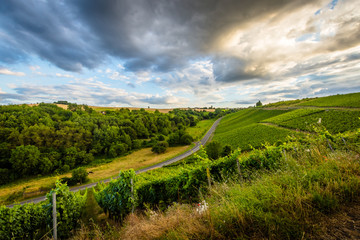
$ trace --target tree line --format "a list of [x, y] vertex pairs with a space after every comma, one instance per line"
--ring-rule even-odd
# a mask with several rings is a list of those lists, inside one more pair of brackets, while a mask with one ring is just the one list
[[130, 111], [129, 109], [109, 110], [100, 113], [85, 105], [79, 105], [69, 102], [67, 111], [54, 104], [41, 103], [37, 106], [18, 105], [0, 106], [0, 185], [23, 177], [41, 174], [60, 173], [88, 164], [93, 161], [95, 156], [103, 156], [111, 158], [123, 155], [133, 150], [145, 147], [152, 147], [159, 142], [165, 142], [171, 146], [186, 144], [190, 144], [193, 139], [185, 131], [186, 127], [195, 126], [198, 121], [221, 116], [226, 112], [218, 108], [213, 112], [174, 109], [166, 114], [156, 111], [152, 113], [148, 112], [143, 109]]

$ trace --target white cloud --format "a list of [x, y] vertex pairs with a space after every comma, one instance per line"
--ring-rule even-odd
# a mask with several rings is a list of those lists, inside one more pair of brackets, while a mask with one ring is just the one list
[[1, 68], [0, 70], [0, 74], [6, 75], [17, 76], [25, 76], [25, 73], [21, 72], [14, 72], [10, 70], [5, 68]]
[[55, 74], [57, 77], [70, 78], [74, 78], [74, 76], [73, 75], [65, 74], [57, 73]]
[[40, 69], [40, 66], [34, 65], [36, 66], [29, 66], [29, 69], [33, 71], [36, 71]]

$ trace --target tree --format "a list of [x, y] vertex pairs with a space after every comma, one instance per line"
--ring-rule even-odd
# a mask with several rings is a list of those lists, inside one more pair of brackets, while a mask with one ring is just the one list
[[192, 136], [187, 133], [186, 133], [182, 135], [180, 139], [180, 143], [186, 145], [192, 144], [191, 143], [193, 140]]
[[261, 107], [262, 105], [261, 101], [260, 100], [256, 103], [256, 107]]
[[230, 145], [225, 145], [222, 150], [221, 155], [223, 157], [230, 155], [232, 151], [232, 149]]
[[21, 174], [27, 175], [31, 175], [35, 174], [39, 172], [38, 166], [40, 157], [40, 153], [41, 154], [39, 150], [36, 146], [28, 145], [27, 146], [21, 145], [12, 150], [10, 161], [12, 164], [13, 169], [18, 173]]
[[72, 179], [74, 182], [82, 184], [83, 183], [87, 181], [88, 179], [88, 174], [85, 168], [84, 167], [80, 167], [78, 168], [73, 170], [72, 173]]
[[206, 151], [208, 155], [209, 158], [214, 160], [218, 158], [219, 158], [222, 148], [221, 144], [220, 143], [216, 141], [212, 141], [206, 145]]
[[166, 141], [163, 141], [159, 142], [153, 146], [151, 151], [158, 154], [163, 153], [164, 153], [169, 145], [168, 144]]

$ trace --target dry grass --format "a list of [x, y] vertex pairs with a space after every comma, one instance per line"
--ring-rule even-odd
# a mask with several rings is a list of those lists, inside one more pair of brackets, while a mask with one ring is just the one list
[[[92, 171], [93, 173], [89, 175], [90, 182], [94, 182], [119, 175], [119, 170], [131, 169], [129, 168], [138, 169], [164, 161], [185, 151], [190, 147], [188, 146], [181, 146], [179, 147], [171, 147], [163, 154], [156, 154], [151, 152], [151, 148], [142, 149], [126, 156], [121, 157], [114, 160], [112, 162], [94, 167], [87, 168], [87, 171]], [[0, 203], [5, 201], [9, 195], [23, 191], [25, 187], [24, 195], [28, 198], [44, 194], [39, 190], [42, 188], [51, 188], [56, 180], [65, 177], [71, 177], [71, 173], [56, 176], [38, 177], [33, 179], [23, 180], [10, 184], [5, 185], [0, 187]]]
[[196, 212], [193, 208], [187, 205], [175, 205], [168, 210], [165, 214], [150, 211], [145, 215], [137, 215], [133, 214], [129, 216], [126, 222], [126, 225], [121, 233], [121, 239], [160, 239], [158, 238], [167, 239], [207, 239], [211, 238], [211, 234], [202, 220], [202, 216]]

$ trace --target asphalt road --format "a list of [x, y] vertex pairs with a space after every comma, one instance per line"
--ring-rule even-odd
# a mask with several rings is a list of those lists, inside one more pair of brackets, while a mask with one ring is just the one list
[[[201, 145], [205, 145], [205, 144], [209, 139], [219, 123], [222, 118], [218, 118], [214, 123], [203, 138], [198, 142], [196, 144], [193, 148], [180, 155], [168, 160], [136, 171], [136, 175], [137, 174], [145, 172], [168, 165], [181, 160], [185, 158], [198, 151], [199, 150]], [[37, 203], [45, 200], [47, 198], [44, 196], [40, 196], [42, 197], [33, 198], [22, 202], [9, 205], [6, 207], [12, 207], [15, 205], [20, 205], [28, 203]], [[92, 183], [79, 186], [71, 188], [70, 191], [74, 192], [88, 188], [91, 188], [97, 185], [100, 182], [94, 182], [96, 183]], [[100, 181], [106, 183], [117, 177], [112, 177], [114, 178], [111, 178]]]

